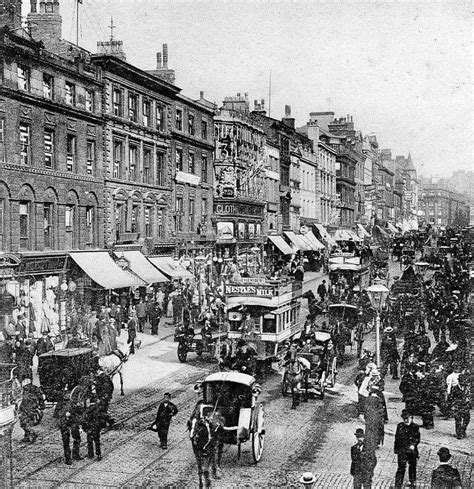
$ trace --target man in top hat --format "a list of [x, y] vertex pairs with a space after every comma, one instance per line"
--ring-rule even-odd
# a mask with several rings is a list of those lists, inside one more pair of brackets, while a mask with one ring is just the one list
[[462, 483], [459, 471], [448, 463], [451, 457], [449, 449], [445, 447], [441, 447], [437, 452], [440, 462], [439, 467], [433, 470], [431, 480], [431, 489], [451, 489], [462, 488]]
[[171, 397], [170, 393], [165, 393], [163, 400], [159, 405], [155, 421], [153, 428], [156, 428], [160, 440], [160, 444], [161, 448], [166, 449], [168, 448], [168, 433], [171, 420], [178, 412], [177, 407], [170, 401]]
[[395, 489], [401, 489], [403, 486], [403, 481], [407, 464], [409, 467], [409, 479], [410, 483], [414, 488], [416, 481], [416, 474], [417, 461], [419, 457], [418, 448], [417, 448], [420, 441], [420, 433], [418, 425], [414, 423], [412, 414], [404, 408], [401, 414], [403, 421], [398, 424], [395, 436], [394, 447], [394, 452], [397, 456], [398, 467], [395, 478]]
[[35, 353], [38, 357], [43, 354], [54, 350], [55, 348], [54, 344], [52, 340], [47, 331], [43, 331], [42, 333], [42, 337], [37, 340], [35, 347]]
[[351, 464], [350, 473], [353, 477], [353, 485], [354, 489], [370, 489], [372, 485], [372, 480], [375, 467], [377, 462], [374, 450], [365, 443], [365, 434], [363, 429], [359, 428], [355, 433], [357, 443], [351, 447]]
[[384, 371], [389, 365], [393, 380], [399, 380], [398, 371], [398, 362], [400, 358], [397, 348], [397, 342], [395, 333], [393, 327], [389, 326], [384, 329], [384, 334], [382, 340], [381, 347], [382, 361], [384, 365]]

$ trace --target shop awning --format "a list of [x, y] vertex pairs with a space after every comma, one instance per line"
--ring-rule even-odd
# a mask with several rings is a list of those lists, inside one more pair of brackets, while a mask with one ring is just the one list
[[289, 245], [284, 241], [283, 237], [276, 235], [272, 235], [268, 236], [268, 238], [284, 255], [295, 254], [296, 250], [292, 249], [290, 245]]
[[361, 224], [357, 224], [357, 225], [359, 232], [359, 236], [362, 238], [369, 238], [370, 236], [370, 235], [366, 229]]
[[316, 251], [325, 248], [323, 244], [315, 237], [312, 231], [310, 231], [301, 236], [310, 244], [312, 250]]
[[148, 257], [148, 260], [163, 273], [173, 279], [195, 279], [192, 273], [188, 271], [178, 263], [171, 257]]
[[388, 237], [389, 236], [387, 232], [382, 228], [378, 225], [376, 225], [376, 227], [381, 234], [385, 237]]
[[329, 234], [323, 225], [319, 224], [315, 224], [315, 225], [319, 232], [323, 240], [326, 241], [329, 246], [333, 246], [337, 245], [337, 244], [333, 237], [329, 235]]
[[295, 247], [302, 251], [311, 251], [311, 248], [307, 242], [298, 235], [291, 231], [285, 231], [286, 236], [287, 236]]
[[359, 242], [363, 241], [363, 239], [355, 232], [351, 230], [348, 230], [347, 232], [351, 237], [354, 241]]
[[145, 281], [132, 273], [120, 268], [111, 257], [107, 251], [98, 251], [96, 252], [70, 252], [69, 255], [80, 268], [96, 283], [105, 289], [116, 289], [130, 287], [139, 287], [148, 285]]
[[341, 229], [337, 229], [335, 233], [334, 239], [337, 241], [349, 241], [352, 237], [347, 230]]
[[133, 272], [149, 284], [167, 282], [170, 280], [158, 270], [141, 252], [136, 250], [134, 251], [115, 252], [115, 256], [119, 259], [122, 255], [129, 262], [129, 266], [132, 272]]

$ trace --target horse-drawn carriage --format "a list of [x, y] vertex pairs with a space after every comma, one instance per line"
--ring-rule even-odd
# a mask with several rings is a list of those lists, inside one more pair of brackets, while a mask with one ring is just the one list
[[48, 402], [61, 402], [65, 391], [71, 392], [80, 382], [81, 378], [91, 373], [93, 364], [92, 360], [93, 356], [93, 348], [72, 348], [48, 352], [40, 355], [38, 363], [38, 372], [40, 385]]
[[295, 392], [294, 377], [298, 370], [298, 363], [300, 371], [300, 384], [299, 389], [304, 391], [305, 398], [312, 392], [317, 392], [321, 400], [324, 399], [326, 388], [328, 384], [332, 387], [336, 386], [337, 366], [337, 356], [335, 353], [330, 333], [325, 331], [315, 331], [311, 339], [299, 351], [295, 352], [294, 359], [297, 363], [293, 364], [293, 359], [290, 357], [283, 375], [282, 386], [282, 395], [285, 396], [291, 393], [295, 396]]
[[216, 358], [216, 351], [219, 347], [219, 343], [227, 337], [227, 332], [221, 332], [213, 333], [212, 338], [206, 339], [186, 334], [186, 332], [183, 332], [176, 335], [178, 341], [177, 354], [179, 361], [183, 363], [187, 361], [187, 355], [192, 352], [195, 352], [198, 357], [200, 357], [207, 353], [209, 358]]
[[210, 486], [209, 469], [211, 465], [217, 477], [220, 473], [220, 464], [224, 444], [237, 445], [239, 458], [241, 454], [241, 444], [250, 440], [254, 462], [260, 462], [263, 452], [265, 433], [265, 414], [263, 406], [258, 400], [261, 390], [254, 377], [236, 372], [218, 372], [208, 376], [203, 382], [195, 386], [195, 390], [201, 390], [203, 398], [197, 404], [189, 423], [191, 441], [198, 464], [200, 488], [203, 486], [202, 475], [206, 480], [206, 487]]

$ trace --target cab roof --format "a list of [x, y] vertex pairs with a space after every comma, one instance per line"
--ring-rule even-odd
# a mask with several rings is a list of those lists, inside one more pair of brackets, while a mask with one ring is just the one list
[[217, 372], [207, 376], [204, 382], [231, 382], [245, 385], [251, 387], [256, 381], [254, 377], [249, 375], [237, 372], [232, 371], [230, 372]]

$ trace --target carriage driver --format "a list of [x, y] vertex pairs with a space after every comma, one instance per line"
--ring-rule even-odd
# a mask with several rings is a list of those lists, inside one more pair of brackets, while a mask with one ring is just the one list
[[113, 395], [114, 385], [112, 379], [106, 374], [102, 368], [98, 367], [95, 373], [94, 379], [94, 383], [98, 399], [99, 406], [101, 414], [106, 421], [111, 428], [115, 423], [115, 421], [108, 413], [109, 406]]
[[207, 351], [209, 350], [209, 345], [212, 341], [213, 335], [212, 337], [212, 332], [210, 320], [206, 319], [203, 327], [201, 330], [201, 334], [203, 342], [204, 350]]

